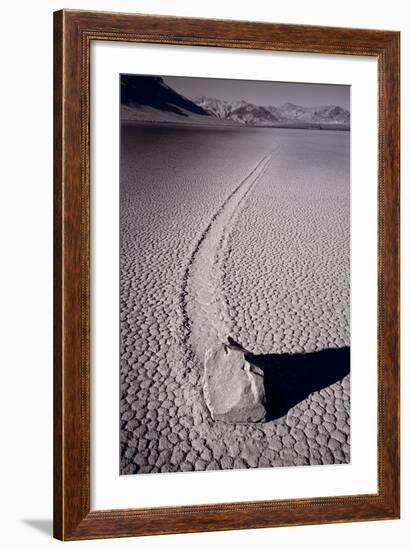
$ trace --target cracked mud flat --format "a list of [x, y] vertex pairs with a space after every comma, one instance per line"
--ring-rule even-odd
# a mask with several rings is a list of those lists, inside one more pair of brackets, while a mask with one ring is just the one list
[[[350, 461], [350, 378], [344, 364], [349, 343], [349, 132], [245, 128], [196, 128], [124, 123], [122, 127], [121, 169], [121, 474], [345, 463]], [[204, 402], [202, 388], [204, 350], [230, 336], [261, 358], [272, 387], [272, 419], [263, 424], [233, 425], [213, 421]], [[278, 366], [274, 354], [283, 354], [289, 364]]]

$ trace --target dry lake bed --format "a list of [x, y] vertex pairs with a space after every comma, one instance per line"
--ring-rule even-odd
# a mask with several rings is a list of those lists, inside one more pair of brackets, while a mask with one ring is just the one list
[[[350, 240], [349, 131], [181, 125], [122, 122], [121, 129], [120, 218], [120, 294], [121, 474], [125, 474], [347, 463], [350, 459], [350, 326]], [[264, 423], [229, 423], [213, 420], [204, 398], [204, 358], [206, 351], [229, 337], [250, 351], [264, 370], [269, 415]]]

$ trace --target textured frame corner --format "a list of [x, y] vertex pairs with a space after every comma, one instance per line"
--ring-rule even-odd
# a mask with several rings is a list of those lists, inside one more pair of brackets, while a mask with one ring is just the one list
[[[159, 534], [391, 519], [398, 518], [400, 513], [399, 396], [399, 163], [399, 100], [399, 32], [387, 31], [151, 16], [144, 15], [62, 10], [54, 14], [54, 537], [63, 540], [72, 540]], [[89, 334], [90, 312], [89, 279], [90, 252], [89, 169], [89, 101], [90, 45], [92, 40], [138, 42], [333, 54], [344, 54], [376, 57], [378, 62], [379, 115], [378, 212], [378, 493], [333, 497], [141, 509], [90, 511], [90, 467], [90, 340]]]

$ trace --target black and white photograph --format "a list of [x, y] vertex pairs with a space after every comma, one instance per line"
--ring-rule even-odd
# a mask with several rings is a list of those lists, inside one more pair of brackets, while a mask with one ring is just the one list
[[120, 471], [121, 475], [347, 464], [350, 457], [350, 86], [340, 85], [124, 74], [120, 76], [120, 360]]
[[75, 542], [75, 550], [113, 549], [184, 550], [234, 549], [345, 550], [363, 540], [374, 550], [407, 550], [410, 531], [410, 440], [402, 426], [410, 426], [409, 356], [405, 338], [410, 258], [410, 186], [402, 183], [410, 173], [410, 157], [400, 143], [410, 144], [410, 22], [403, 0], [369, 4], [354, 1], [226, 2], [77, 0], [65, 5], [53, 0], [36, 3], [26, 1], [2, 4], [3, 85], [0, 89], [4, 143], [1, 170], [2, 300], [2, 465], [2, 547], [8, 550], [52, 550], [63, 542]]

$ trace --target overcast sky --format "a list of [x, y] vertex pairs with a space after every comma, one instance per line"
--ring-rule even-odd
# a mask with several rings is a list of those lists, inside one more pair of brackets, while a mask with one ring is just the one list
[[350, 86], [344, 85], [314, 84], [278, 82], [243, 80], [219, 79], [163, 76], [164, 80], [171, 88], [190, 99], [200, 95], [223, 100], [242, 100], [259, 105], [268, 105], [279, 106], [287, 102], [307, 107], [313, 107], [325, 105], [337, 105], [350, 110]]

